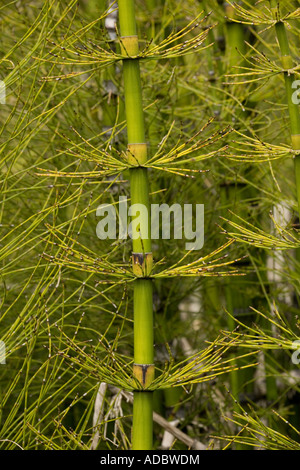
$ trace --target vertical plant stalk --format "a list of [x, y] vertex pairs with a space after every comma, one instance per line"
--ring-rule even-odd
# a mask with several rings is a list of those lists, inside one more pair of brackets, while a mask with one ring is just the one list
[[139, 50], [135, 14], [134, 0], [119, 0], [120, 43], [122, 52], [125, 57], [123, 61], [123, 72], [128, 145], [127, 149], [128, 161], [137, 167], [130, 170], [131, 205], [141, 204], [148, 210], [140, 212], [139, 237], [133, 239], [133, 251], [132, 255], [133, 271], [137, 278], [134, 282], [134, 358], [133, 375], [140, 385], [141, 389], [134, 391], [132, 439], [132, 450], [148, 450], [153, 448], [153, 393], [144, 389], [152, 382], [154, 377], [153, 328], [153, 303], [152, 282], [149, 278], [152, 268], [153, 261], [150, 232], [150, 216], [149, 185], [147, 169], [143, 166], [147, 160], [147, 146], [145, 140], [144, 115], [142, 101], [142, 93], [139, 58], [137, 58]]
[[[293, 104], [292, 97], [293, 90], [292, 86], [295, 79], [295, 75], [285, 70], [284, 75], [288, 108], [290, 120], [291, 142], [294, 150], [300, 150], [300, 116], [298, 106], [299, 105]], [[279, 44], [280, 49], [282, 66], [287, 70], [293, 68], [293, 61], [291, 56], [289, 44], [285, 26], [284, 23], [279, 20], [280, 11], [278, 2], [270, 0], [270, 3], [272, 12], [274, 17], [277, 21], [275, 25], [276, 36]], [[300, 215], [300, 164], [299, 157], [295, 156], [295, 167], [296, 187], [297, 193], [298, 209]], [[276, 383], [274, 379], [273, 380], [273, 388], [268, 387], [268, 384], [272, 379], [267, 377], [266, 381], [267, 385], [267, 396], [268, 400], [273, 401], [277, 398], [276, 387]], [[284, 219], [280, 213], [287, 210], [282, 205], [278, 205], [273, 208], [274, 214], [274, 218], [278, 221], [280, 225], [284, 224]], [[272, 275], [274, 279], [274, 271], [278, 273], [280, 272], [280, 268], [278, 265], [278, 261], [274, 260], [273, 273]], [[277, 274], [277, 284], [281, 276]]]
[[[244, 61], [241, 61], [240, 51], [244, 56], [246, 53], [245, 41], [244, 35], [245, 33], [243, 25], [235, 22], [227, 21], [227, 42], [229, 46], [229, 56], [228, 65], [231, 67], [235, 66], [236, 73], [243, 73], [243, 69], [236, 66], [237, 65], [243, 65]], [[231, 374], [231, 382], [233, 395], [234, 395], [238, 403], [238, 393], [241, 388], [241, 384], [249, 382], [249, 384], [253, 383], [251, 373], [251, 371], [244, 371], [240, 375], [238, 371], [233, 371]], [[266, 387], [267, 399], [271, 402], [275, 402], [277, 395], [276, 381], [274, 377], [270, 376], [266, 376]], [[227, 306], [231, 306], [233, 312], [234, 306], [238, 302], [236, 292], [237, 290], [243, 291], [242, 287], [237, 288], [239, 282], [235, 282], [236, 286], [232, 289], [230, 289], [230, 283], [226, 291]], [[235, 14], [235, 10], [232, 6], [227, 4], [225, 7], [228, 19], [233, 18]], [[240, 295], [240, 303], [246, 310], [248, 306], [248, 300], [245, 294]], [[228, 325], [231, 330], [235, 327], [235, 323], [233, 319], [229, 319]], [[228, 190], [231, 197], [229, 195], [229, 200], [234, 197], [234, 192], [232, 187], [229, 187]], [[269, 359], [266, 354], [264, 357], [266, 367], [269, 363]], [[251, 394], [253, 391], [248, 385], [248, 390]], [[235, 410], [238, 411], [238, 404], [235, 405]], [[240, 444], [237, 448], [244, 448]], [[247, 110], [244, 111], [247, 115]], [[251, 199], [251, 192], [249, 196]], [[247, 216], [245, 213], [245, 219]]]
[[[244, 26], [240, 23], [232, 21], [232, 19], [235, 15], [235, 10], [229, 4], [225, 3], [224, 5], [225, 13], [227, 19], [225, 27], [226, 45], [226, 69], [231, 72], [233, 68], [235, 73], [239, 73], [241, 69], [237, 66], [242, 65], [243, 61], [241, 54], [246, 54]], [[239, 288], [238, 283], [239, 284], [238, 280], [228, 280], [225, 286], [225, 297], [227, 309], [234, 314], [236, 310], [243, 308], [246, 300], [243, 295], [237, 295], [237, 292], [242, 291], [242, 288]], [[235, 411], [239, 411], [239, 394], [241, 387], [239, 370], [230, 371], [230, 377], [231, 391], [236, 401], [234, 404]], [[221, 198], [225, 208], [235, 200], [237, 188], [235, 183], [225, 183], [221, 190]], [[236, 326], [235, 321], [229, 315], [227, 319], [228, 328], [233, 331]]]
[[[293, 103], [292, 94], [293, 96], [293, 83], [296, 79], [294, 73], [289, 70], [293, 68], [293, 61], [290, 50], [285, 24], [280, 19], [279, 1], [275, 0], [270, 0], [271, 9], [275, 20], [277, 20], [275, 26], [276, 34], [280, 48], [282, 65], [285, 70], [284, 75], [290, 122], [291, 139], [292, 147], [295, 151], [300, 151], [300, 113], [298, 104]], [[298, 209], [300, 215], [300, 155], [296, 155], [294, 160], [296, 185]]]
[[[300, 150], [300, 116], [298, 104], [293, 103], [293, 83], [296, 79], [295, 74], [289, 70], [294, 66], [285, 25], [280, 19], [280, 3], [276, 0], [270, 0], [270, 4], [273, 17], [276, 21], [275, 26], [276, 35], [279, 45], [281, 57], [281, 62], [284, 69], [284, 77], [290, 124], [291, 142], [293, 150]], [[294, 165], [298, 211], [300, 216], [300, 155], [295, 155], [294, 161]], [[267, 399], [273, 399], [277, 397], [275, 380], [272, 381], [275, 385], [273, 391], [268, 386], [269, 379], [267, 379]], [[282, 211], [287, 210], [282, 206], [274, 210], [275, 221], [278, 216], [278, 211]]]
[[[114, 85], [110, 79], [110, 71], [105, 68], [104, 75], [106, 79], [104, 89], [105, 87], [109, 97], [106, 103], [103, 104], [103, 129], [108, 139], [110, 139], [112, 131], [116, 118], [115, 102], [117, 97], [114, 93]], [[105, 397], [107, 389], [107, 383], [100, 382], [95, 401], [93, 419], [93, 429], [95, 433], [92, 440], [91, 446], [91, 450], [96, 450], [100, 440], [100, 436], [99, 427], [103, 419], [104, 413]], [[117, 12], [116, 7], [112, 6], [114, 2], [111, 0], [107, 0], [109, 11], [105, 19], [105, 27], [109, 36], [112, 41], [116, 39], [117, 35], [116, 34]], [[93, 14], [96, 12], [96, 5], [94, 5], [89, 2], [89, 8]], [[116, 67], [113, 65], [112, 67], [114, 71]]]

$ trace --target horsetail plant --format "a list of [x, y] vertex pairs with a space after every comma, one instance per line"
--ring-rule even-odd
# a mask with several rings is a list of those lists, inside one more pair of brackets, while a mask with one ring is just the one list
[[[244, 161], [256, 163], [269, 160], [270, 166], [273, 159], [294, 156], [294, 174], [296, 185], [296, 194], [298, 210], [299, 212], [299, 117], [299, 105], [293, 94], [297, 84], [298, 67], [294, 65], [291, 53], [292, 49], [286, 27], [289, 21], [299, 19], [299, 8], [284, 15], [283, 9], [290, 7], [290, 4], [281, 5], [276, 1], [271, 1], [260, 10], [247, 1], [243, 2], [248, 8], [229, 2], [235, 11], [239, 21], [249, 25], [255, 25], [265, 27], [261, 33], [274, 27], [281, 57], [281, 66], [267, 58], [265, 54], [260, 53], [257, 48], [251, 47], [257, 55], [254, 61], [246, 60], [251, 66], [243, 66], [244, 70], [232, 75], [240, 79], [239, 83], [253, 83], [263, 80], [273, 78], [277, 75], [283, 74], [285, 87], [285, 101], [287, 105], [289, 120], [289, 133], [291, 137], [291, 147], [283, 144], [276, 145], [267, 143], [258, 137], [259, 133], [252, 132], [256, 138], [242, 136], [246, 139], [237, 143], [236, 157]], [[274, 215], [269, 216], [279, 236], [270, 235], [255, 226], [240, 216], [235, 217], [243, 222], [243, 227], [232, 220], [227, 221], [231, 227], [235, 227], [237, 231], [232, 231], [230, 236], [239, 241], [248, 243], [252, 246], [274, 250], [271, 255], [276, 260], [273, 265], [272, 276], [277, 284], [276, 289], [286, 281], [283, 259], [286, 263], [288, 256], [283, 257], [279, 250], [286, 250], [298, 246], [298, 236], [293, 229], [284, 227], [289, 223], [283, 217], [279, 218], [278, 213], [287, 209], [279, 199], [273, 207]], [[277, 310], [277, 305], [271, 303], [266, 294], [271, 313], [270, 317], [263, 315], [262, 327], [256, 329], [257, 339], [263, 341], [265, 334], [273, 345], [277, 343], [276, 349], [280, 350], [283, 346], [278, 343], [279, 332], [284, 323]], [[267, 387], [266, 394], [268, 399], [273, 402], [279, 399], [274, 373], [274, 365], [277, 358], [266, 356], [265, 363], [271, 373], [271, 377], [266, 377]], [[298, 268], [296, 260], [289, 258], [295, 272], [293, 285], [298, 291]], [[264, 330], [268, 324], [272, 324], [271, 331], [267, 334]], [[284, 332], [296, 336], [289, 326]], [[261, 45], [273, 50], [261, 38]], [[284, 304], [282, 296], [278, 295], [278, 302]], [[273, 320], [278, 318], [282, 322], [280, 326]], [[273, 331], [276, 331], [276, 338], [271, 340]], [[289, 308], [293, 308], [292, 304], [289, 298]], [[293, 349], [291, 342], [288, 348]], [[254, 334], [250, 339], [254, 341]], [[243, 147], [247, 149], [244, 154]], [[283, 129], [283, 121], [280, 120]], [[292, 203], [288, 199], [289, 206]], [[285, 296], [284, 301], [289, 297]]]
[[284, 77], [285, 83], [287, 100], [289, 113], [291, 138], [292, 147], [295, 152], [294, 158], [295, 172], [296, 187], [299, 215], [300, 213], [300, 157], [299, 153], [300, 149], [300, 116], [299, 105], [293, 101], [294, 86], [296, 79], [296, 75], [293, 70], [294, 68], [294, 62], [291, 53], [284, 18], [282, 18], [280, 7], [280, 3], [276, 0], [270, 0], [271, 11], [274, 17], [276, 34], [280, 49]]
[[[99, 54], [100, 65], [122, 60], [127, 134], [127, 149], [124, 155], [111, 146], [110, 152], [101, 148], [97, 148], [84, 139], [78, 144], [72, 142], [72, 148], [67, 151], [83, 160], [97, 163], [95, 170], [82, 172], [45, 171], [43, 175], [93, 178], [101, 176], [119, 175], [123, 171], [129, 170], [131, 204], [145, 208], [140, 214], [137, 226], [138, 236], [132, 239], [132, 266], [109, 263], [109, 256], [99, 258], [91, 249], [83, 247], [74, 239], [66, 240], [61, 230], [49, 228], [55, 241], [62, 250], [58, 257], [49, 257], [45, 252], [44, 257], [63, 266], [108, 276], [112, 280], [127, 281], [133, 284], [134, 357], [133, 362], [133, 378], [121, 356], [114, 353], [114, 366], [109, 365], [111, 357], [96, 370], [96, 375], [100, 380], [134, 391], [132, 437], [132, 449], [151, 449], [153, 444], [153, 391], [171, 387], [204, 382], [215, 376], [229, 371], [235, 368], [233, 357], [223, 360], [222, 364], [217, 364], [219, 356], [227, 350], [222, 344], [222, 352], [213, 353], [214, 346], [210, 346], [204, 351], [186, 359], [155, 376], [154, 359], [153, 310], [153, 280], [176, 277], [238, 275], [240, 274], [229, 266], [238, 260], [226, 261], [221, 254], [232, 244], [231, 240], [207, 255], [184, 264], [189, 252], [170, 266], [159, 270], [159, 262], [154, 271], [150, 227], [150, 209], [148, 169], [164, 171], [181, 176], [191, 176], [202, 171], [193, 167], [196, 163], [213, 157], [225, 148], [209, 149], [229, 134], [229, 129], [219, 130], [207, 137], [201, 138], [201, 134], [211, 122], [211, 119], [186, 141], [178, 140], [169, 150], [165, 148], [170, 138], [174, 123], [152, 156], [148, 157], [145, 131], [140, 68], [140, 60], [148, 57], [152, 59], [179, 57], [199, 48], [207, 37], [209, 28], [182, 42], [178, 41], [194, 30], [203, 21], [198, 18], [178, 32], [169, 34], [159, 45], [147, 45], [140, 53], [135, 15], [135, 2], [131, 0], [118, 1], [119, 16], [120, 51], [105, 52], [101, 47]], [[90, 358], [85, 366], [82, 354], [76, 346], [77, 356], [72, 362], [91, 371], [93, 360]], [[94, 57], [88, 57], [86, 52], [71, 62], [83, 65], [90, 61], [93, 65], [98, 54], [93, 52]], [[68, 61], [66, 57], [57, 60], [60, 65], [68, 65]], [[62, 49], [61, 45], [54, 44], [58, 49]], [[67, 50], [72, 54], [71, 45]], [[66, 44], [70, 41], [65, 37]], [[132, 217], [132, 224], [136, 223]]]
[[[201, 14], [200, 2], [147, 1], [147, 12], [138, 11], [141, 27], [137, 24], [134, 0], [119, 0], [119, 25], [114, 33], [106, 28], [112, 13], [116, 19], [117, 2], [85, 2], [84, 9], [73, 0], [45, 2], [38, 21], [26, 2], [20, 2], [13, 14], [22, 48], [15, 47], [12, 40], [11, 63], [10, 83], [16, 83], [17, 71], [22, 70], [22, 80], [16, 96], [8, 94], [10, 108], [3, 108], [3, 139], [0, 162], [3, 204], [0, 212], [3, 235], [0, 253], [3, 290], [0, 319], [10, 367], [1, 370], [2, 397], [1, 447], [12, 449], [151, 449], [153, 445], [153, 422], [169, 431], [186, 446], [203, 450], [217, 430], [231, 441], [255, 445], [263, 432], [267, 448], [279, 437], [281, 446], [294, 446], [291, 440], [287, 442], [260, 422], [261, 415], [269, 413], [268, 403], [253, 402], [260, 412], [246, 418], [239, 402], [229, 421], [251, 427], [251, 439], [229, 435], [219, 410], [233, 404], [219, 382], [234, 376], [240, 363], [252, 366], [252, 355], [271, 349], [290, 350], [298, 337], [279, 317], [276, 305], [271, 323], [281, 333], [275, 337], [260, 321], [256, 327], [236, 315], [236, 298], [224, 300], [217, 279], [226, 275], [240, 276], [239, 265], [246, 245], [284, 250], [300, 247], [297, 234], [290, 227], [284, 228], [272, 217], [280, 236], [267, 234], [241, 211], [236, 224], [233, 216], [228, 222], [230, 229], [220, 235], [214, 222], [225, 206], [235, 210], [232, 193], [220, 204], [220, 188], [225, 179], [237, 191], [239, 207], [249, 205], [248, 186], [256, 189], [257, 207], [251, 207], [252, 214], [262, 213], [264, 224], [271, 219], [263, 211], [279, 197], [267, 184], [267, 171], [275, 161], [298, 152], [276, 139], [267, 145], [260, 136], [266, 137], [270, 120], [268, 104], [260, 103], [242, 112], [257, 78], [279, 78], [282, 73], [297, 73], [297, 69], [284, 69], [261, 53], [252, 71], [248, 51], [263, 47], [276, 55], [273, 45], [259, 40], [256, 28], [266, 21], [268, 35], [277, 21], [268, 9], [247, 0], [248, 11], [227, 1], [233, 34], [228, 34], [227, 49], [217, 52], [212, 25], [206, 23], [210, 5], [215, 10], [208, 21], [220, 20], [219, 33], [224, 25], [224, 1], [203, 2], [206, 12]], [[184, 200], [205, 201], [206, 237], [203, 252], [183, 251], [179, 240], [155, 241], [150, 239], [150, 201], [174, 201], [177, 192]], [[148, 210], [130, 217], [138, 236], [131, 239], [97, 240], [95, 234], [95, 215], [100, 202], [120, 208], [115, 194], [130, 195], [132, 210], [141, 204]], [[153, 394], [168, 389], [188, 392], [172, 411], [187, 410], [177, 429], [154, 412]], [[191, 293], [201, 298], [193, 313], [185, 310], [187, 330], [178, 320], [181, 301], [188, 301]], [[255, 307], [249, 310], [259, 318], [268, 316], [255, 306], [258, 282], [244, 277], [246, 298], [250, 290]], [[107, 78], [117, 84], [121, 69], [124, 87], [118, 84], [116, 96], [101, 94]], [[245, 53], [241, 29], [245, 21], [255, 38]], [[255, 180], [246, 171], [261, 161], [263, 169]], [[210, 310], [206, 277], [215, 287]], [[232, 89], [224, 80], [224, 70], [234, 77]], [[230, 317], [226, 332], [219, 332], [226, 321], [222, 302]], [[34, 52], [22, 63], [22, 55], [26, 46]], [[160, 20], [154, 25], [149, 13], [153, 7]], [[268, 286], [262, 281], [264, 302], [269, 300]], [[296, 270], [287, 274], [295, 286], [298, 282]], [[230, 388], [248, 393], [245, 382]], [[4, 28], [10, 41], [10, 18], [6, 19]], [[184, 338], [192, 347], [186, 352], [180, 342]], [[232, 283], [232, 298], [241, 284]], [[236, 259], [232, 261], [227, 255], [236, 248]], [[239, 172], [239, 163], [252, 163]], [[296, 13], [280, 17], [283, 23]], [[160, 332], [171, 324], [171, 333]], [[203, 172], [201, 184], [194, 178]], [[123, 96], [125, 100], [126, 120], [123, 115]], [[193, 55], [202, 48], [206, 54]], [[244, 332], [232, 328], [237, 323]], [[151, 24], [145, 35], [139, 33]], [[162, 79], [169, 83], [160, 89]], [[22, 87], [29, 91], [24, 99]], [[209, 72], [215, 66], [214, 78]], [[40, 5], [40, 0], [29, 3]]]
[[[138, 277], [134, 282], [134, 376], [140, 383], [143, 389], [148, 387], [154, 379], [153, 330], [152, 285], [151, 273], [153, 265], [153, 259], [149, 229], [150, 221], [149, 184], [147, 174], [147, 170], [144, 166], [147, 161], [147, 145], [145, 141], [144, 119], [143, 110], [139, 60], [139, 49], [135, 18], [134, 0], [120, 0], [119, 5], [120, 39], [122, 54], [127, 56], [123, 61], [124, 88], [128, 142], [127, 153], [129, 162], [138, 168], [130, 168], [131, 204], [141, 204], [146, 207], [148, 220], [141, 219], [139, 230], [141, 236], [133, 242], [133, 252], [132, 256], [133, 268], [133, 273]], [[152, 449], [152, 424], [153, 402], [152, 392], [148, 390], [134, 391], [132, 442], [132, 449]]]
[[[138, 56], [139, 50], [135, 16], [134, 0], [119, 0], [120, 43], [123, 54], [129, 56], [123, 60], [123, 66], [125, 101], [127, 131], [128, 139], [127, 155], [130, 162], [138, 167], [130, 169], [131, 204], [141, 204], [146, 208], [148, 220], [141, 219], [139, 230], [140, 236], [133, 241], [133, 252], [132, 256], [133, 272], [137, 277], [134, 283], [134, 361], [133, 372], [134, 376], [144, 388], [151, 384], [154, 378], [153, 313], [152, 282], [149, 278], [152, 270], [153, 258], [149, 231], [150, 223], [150, 217], [149, 186], [147, 170], [143, 165], [147, 160], [147, 145], [145, 139], [144, 121], [141, 84], [139, 59], [133, 56]], [[153, 391], [134, 391], [133, 415], [132, 442], [132, 449], [152, 449], [152, 439]]]

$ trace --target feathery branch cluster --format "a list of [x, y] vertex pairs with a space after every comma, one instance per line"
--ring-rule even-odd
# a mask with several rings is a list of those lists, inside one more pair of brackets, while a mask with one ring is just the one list
[[243, 226], [238, 224], [231, 220], [221, 217], [225, 221], [232, 227], [237, 230], [233, 232], [226, 230], [222, 227], [222, 232], [231, 238], [237, 241], [261, 248], [276, 250], [286, 250], [299, 248], [300, 244], [296, 229], [290, 230], [278, 224], [272, 215], [269, 216], [279, 234], [279, 236], [272, 235], [255, 226], [248, 221], [235, 214], [230, 211], [236, 218], [243, 222]]
[[228, 146], [228, 150], [225, 155], [232, 160], [247, 163], [258, 163], [271, 161], [293, 156], [298, 154], [299, 152], [295, 150], [290, 146], [285, 144], [275, 144], [264, 142], [257, 136], [253, 137], [244, 134], [236, 130], [232, 131], [241, 138], [238, 140], [233, 139]]
[[[173, 122], [167, 134], [161, 141], [156, 152], [147, 161], [144, 165], [145, 167], [193, 178], [193, 173], [200, 173], [206, 170], [185, 167], [179, 169], [176, 165], [193, 165], [198, 162], [217, 156], [225, 152], [228, 146], [226, 145], [215, 150], [209, 150], [210, 147], [217, 144], [231, 132], [230, 126], [220, 131], [216, 131], [208, 137], [202, 139], [197, 137], [214, 121], [213, 117], [191, 137], [184, 141], [180, 140], [169, 150], [165, 148], [175, 123]], [[39, 175], [55, 177], [84, 178], [94, 178], [117, 175], [126, 170], [137, 167], [134, 163], [129, 163], [126, 152], [120, 152], [113, 145], [108, 151], [103, 143], [103, 148], [97, 147], [90, 141], [81, 136], [77, 130], [73, 129], [76, 134], [83, 141], [79, 144], [73, 141], [71, 147], [62, 153], [67, 156], [71, 156], [83, 161], [96, 163], [96, 167], [90, 171], [77, 171], [71, 172], [41, 169]], [[208, 148], [208, 152], [204, 151]]]
[[263, 8], [258, 8], [254, 6], [249, 1], [245, 0], [242, 2], [245, 4], [246, 8], [240, 4], [228, 0], [228, 4], [234, 9], [235, 15], [230, 16], [230, 20], [239, 23], [250, 25], [268, 25], [267, 30], [273, 26], [279, 21], [283, 22], [287, 22], [290, 20], [298, 19], [300, 16], [300, 7], [293, 11], [283, 14], [278, 7], [277, 11], [274, 14], [271, 8], [266, 4], [261, 7]]
[[[48, 43], [53, 46], [49, 54], [53, 59], [47, 57], [36, 59], [53, 65], [67, 67], [71, 66], [90, 67], [83, 71], [73, 72], [52, 76], [46, 76], [42, 78], [47, 81], [67, 79], [87, 73], [87, 71], [91, 73], [95, 71], [127, 58], [148, 59], [169, 59], [181, 57], [193, 53], [200, 48], [205, 49], [211, 45], [204, 45], [208, 35], [208, 33], [212, 26], [204, 26], [209, 14], [202, 18], [203, 12], [200, 12], [193, 20], [180, 30], [171, 32], [167, 37], [158, 44], [153, 44], [150, 39], [136, 56], [129, 56], [124, 46], [124, 53], [114, 49], [111, 45], [111, 41], [108, 40], [101, 43], [83, 39], [82, 36], [87, 34], [87, 30], [93, 25], [89, 25], [66, 38], [60, 43], [48, 39]], [[106, 11], [97, 21], [103, 20], [107, 15]], [[195, 29], [201, 29], [196, 34], [189, 37]], [[118, 36], [118, 42], [122, 44], [122, 38]]]

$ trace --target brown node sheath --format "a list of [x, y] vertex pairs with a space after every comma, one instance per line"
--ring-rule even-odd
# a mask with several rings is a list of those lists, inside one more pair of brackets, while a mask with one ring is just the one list
[[134, 35], [132, 36], [123, 36], [120, 38], [121, 54], [126, 58], [136, 57], [139, 53], [138, 36]]
[[132, 256], [132, 267], [134, 275], [138, 277], [146, 277], [150, 276], [153, 266], [153, 256], [151, 252], [149, 253], [134, 253], [133, 251]]
[[155, 368], [154, 364], [134, 364], [133, 367], [133, 374], [134, 376], [138, 381], [141, 385], [143, 389], [147, 388], [152, 382], [154, 379], [155, 372]]
[[147, 162], [147, 144], [145, 143], [129, 143], [127, 147], [127, 159], [129, 164], [137, 166], [141, 166]]

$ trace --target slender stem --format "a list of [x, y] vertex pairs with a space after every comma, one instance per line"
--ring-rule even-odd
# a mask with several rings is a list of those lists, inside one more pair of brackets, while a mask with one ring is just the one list
[[134, 391], [133, 412], [133, 418], [132, 441], [132, 450], [151, 450], [153, 445], [153, 393], [148, 391]]
[[[144, 279], [139, 279], [135, 281], [134, 296], [134, 362], [137, 364], [153, 364], [153, 323], [152, 300], [152, 285], [151, 281]], [[144, 315], [140, 315], [141, 310]]]
[[119, 10], [119, 17], [120, 29], [121, 35], [125, 37], [128, 36], [133, 36], [137, 34], [136, 22], [135, 15], [135, 4], [134, 0], [121, 0], [118, 2]]
[[[237, 23], [231, 20], [235, 15], [235, 9], [226, 3], [224, 6], [227, 19], [225, 26], [226, 46], [226, 59], [228, 72], [240, 73], [239, 65], [242, 65], [243, 61], [241, 54], [245, 54], [246, 50], [245, 41], [245, 34], [244, 27], [241, 23]], [[229, 279], [225, 285], [225, 294], [226, 306], [228, 310], [235, 314], [236, 310], [243, 308], [245, 301], [245, 297], [242, 295], [237, 295], [238, 287], [238, 280]], [[239, 411], [239, 394], [241, 386], [240, 374], [239, 371], [231, 371], [230, 375], [231, 391], [236, 401], [234, 404], [235, 411]], [[221, 199], [225, 207], [233, 202], [237, 196], [236, 192], [237, 190], [235, 184], [225, 184], [221, 189]], [[235, 321], [229, 316], [227, 318], [228, 329], [233, 330], [236, 326]]]
[[123, 73], [125, 88], [125, 95], [126, 111], [127, 127], [128, 143], [145, 143], [144, 119], [142, 103], [142, 95], [139, 63], [138, 59], [127, 59], [123, 61]]
[[[278, 20], [275, 26], [276, 33], [280, 49], [282, 63], [285, 70], [284, 75], [290, 122], [290, 126], [292, 146], [294, 150], [300, 150], [300, 118], [299, 105], [293, 102], [292, 96], [294, 91], [293, 88], [293, 83], [295, 80], [295, 74], [288, 70], [293, 68], [293, 61], [291, 55], [285, 24], [278, 18], [279, 8], [279, 2], [276, 0], [271, 0], [270, 2], [274, 17]], [[295, 166], [295, 173], [298, 209], [300, 215], [300, 155], [296, 155], [294, 160]]]
[[[149, 185], [147, 170], [143, 165], [147, 159], [147, 146], [145, 140], [144, 119], [140, 70], [138, 55], [138, 41], [135, 14], [135, 7], [134, 0], [119, 0], [119, 15], [121, 39], [121, 50], [126, 57], [123, 61], [123, 70], [128, 146], [128, 161], [137, 167], [130, 169], [131, 203], [143, 205], [143, 210], [139, 211], [139, 224], [138, 237], [133, 238], [133, 271], [138, 278], [134, 282], [134, 363], [133, 372], [134, 376], [140, 384], [141, 389], [146, 388], [154, 378], [153, 327], [153, 305], [152, 282], [149, 277], [152, 267], [152, 255], [149, 217], [150, 219]], [[139, 390], [134, 393], [132, 443], [132, 450], [151, 450], [153, 445], [153, 393], [145, 390]]]
[[140, 167], [139, 168], [130, 170], [131, 201], [131, 205], [140, 204], [148, 210], [143, 210], [139, 213], [140, 227], [139, 229], [140, 233], [140, 237], [133, 239], [133, 249], [134, 253], [151, 253], [150, 222], [150, 215], [149, 188], [149, 183], [148, 178], [147, 169]]
[[229, 70], [233, 67], [236, 74], [240, 73], [241, 69], [237, 68], [239, 64], [243, 63], [243, 59], [241, 54], [245, 54], [246, 50], [245, 43], [245, 34], [243, 25], [239, 23], [228, 21], [226, 25], [227, 33], [227, 40], [226, 44], [228, 53], [227, 56]]
[[[282, 65], [284, 69], [284, 77], [290, 124], [291, 142], [293, 150], [300, 150], [300, 114], [298, 104], [293, 103], [293, 83], [296, 79], [295, 74], [289, 70], [293, 68], [293, 60], [291, 54], [286, 28], [284, 22], [281, 21], [279, 16], [280, 12], [279, 2], [276, 0], [270, 0], [271, 9], [275, 20], [277, 20], [275, 27], [276, 35], [279, 45]], [[296, 155], [294, 159], [294, 166], [296, 185], [296, 190], [299, 216], [300, 214], [300, 156]], [[276, 379], [271, 376], [266, 378], [267, 392], [267, 397], [269, 401], [275, 401], [278, 397], [276, 386]], [[273, 361], [266, 356], [266, 364], [270, 364], [270, 370], [272, 367]]]

